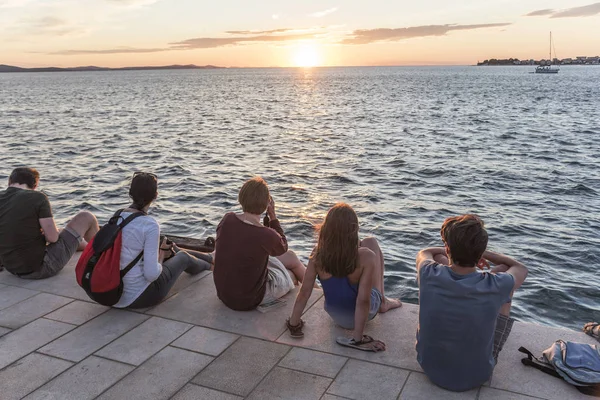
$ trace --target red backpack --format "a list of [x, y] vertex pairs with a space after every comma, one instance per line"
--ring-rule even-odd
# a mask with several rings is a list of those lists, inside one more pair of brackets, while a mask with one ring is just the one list
[[143, 256], [143, 251], [124, 269], [120, 271], [120, 262], [122, 239], [122, 229], [133, 220], [146, 214], [142, 212], [133, 213], [125, 219], [121, 215], [123, 210], [119, 210], [114, 215], [97, 233], [92, 240], [88, 243], [79, 260], [76, 267], [76, 276], [78, 284], [84, 289], [90, 298], [100, 304], [107, 306], [112, 306], [118, 302], [123, 292], [123, 284], [122, 279], [140, 260]]

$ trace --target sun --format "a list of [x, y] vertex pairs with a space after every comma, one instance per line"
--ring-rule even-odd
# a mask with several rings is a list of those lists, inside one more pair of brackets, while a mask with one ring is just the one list
[[320, 63], [320, 59], [319, 54], [315, 46], [311, 45], [306, 45], [296, 49], [293, 56], [294, 62], [295, 67], [317, 67]]

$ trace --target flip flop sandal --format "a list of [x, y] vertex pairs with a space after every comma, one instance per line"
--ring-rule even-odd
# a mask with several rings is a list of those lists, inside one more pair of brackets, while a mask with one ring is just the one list
[[600, 325], [599, 323], [591, 322], [586, 324], [585, 324], [583, 328], [584, 333], [598, 340], [600, 340], [600, 334], [599, 334], [597, 329]]
[[377, 352], [378, 350], [372, 348], [368, 348], [362, 347], [363, 344], [367, 344], [373, 342], [374, 340], [373, 338], [367, 335], [363, 335], [362, 341], [356, 341], [352, 338], [343, 337], [343, 336], [337, 338], [336, 341], [339, 345], [363, 351], [372, 352]]
[[300, 338], [304, 337], [304, 334], [302, 330], [304, 326], [304, 321], [301, 319], [299, 324], [294, 326], [290, 324], [290, 320], [289, 317], [286, 321], [286, 324], [287, 328], [290, 332], [290, 336], [293, 338]]

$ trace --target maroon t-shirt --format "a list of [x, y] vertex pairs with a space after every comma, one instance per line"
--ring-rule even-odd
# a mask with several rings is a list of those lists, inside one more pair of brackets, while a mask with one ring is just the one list
[[234, 212], [225, 214], [216, 230], [215, 265], [213, 274], [218, 298], [231, 309], [242, 311], [252, 310], [262, 302], [266, 290], [268, 257], [282, 255], [287, 251], [288, 247], [286, 238], [278, 220], [270, 220], [270, 227], [257, 226], [240, 220]]

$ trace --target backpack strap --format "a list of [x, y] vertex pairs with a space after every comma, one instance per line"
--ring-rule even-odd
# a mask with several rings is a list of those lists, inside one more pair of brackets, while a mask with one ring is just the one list
[[143, 256], [143, 251], [139, 253], [137, 257], [122, 270], [121, 269], [120, 274], [121, 278], [122, 278], [138, 263]]
[[[127, 265], [124, 269], [120, 271], [120, 275], [122, 279], [142, 258], [144, 251], [142, 250], [134, 260]], [[119, 229], [121, 230], [131, 222], [138, 217], [142, 216], [147, 215], [145, 212], [141, 211], [139, 212], [133, 213], [123, 220], [119, 225]], [[116, 217], [120, 217], [120, 213], [124, 210], [119, 210], [115, 216]]]
[[523, 347], [519, 347], [518, 351], [527, 355], [527, 358], [523, 358], [521, 361], [524, 365], [533, 367], [545, 373], [558, 378], [563, 379], [556, 371], [553, 367], [550, 366], [546, 363], [542, 362], [536, 357], [527, 349]]
[[[123, 220], [119, 225], [119, 229], [121, 230], [131, 222], [135, 219], [141, 216], [148, 215], [144, 212], [140, 211], [140, 212], [133, 213]], [[119, 215], [115, 215], [116, 217], [120, 217], [120, 212]]]

